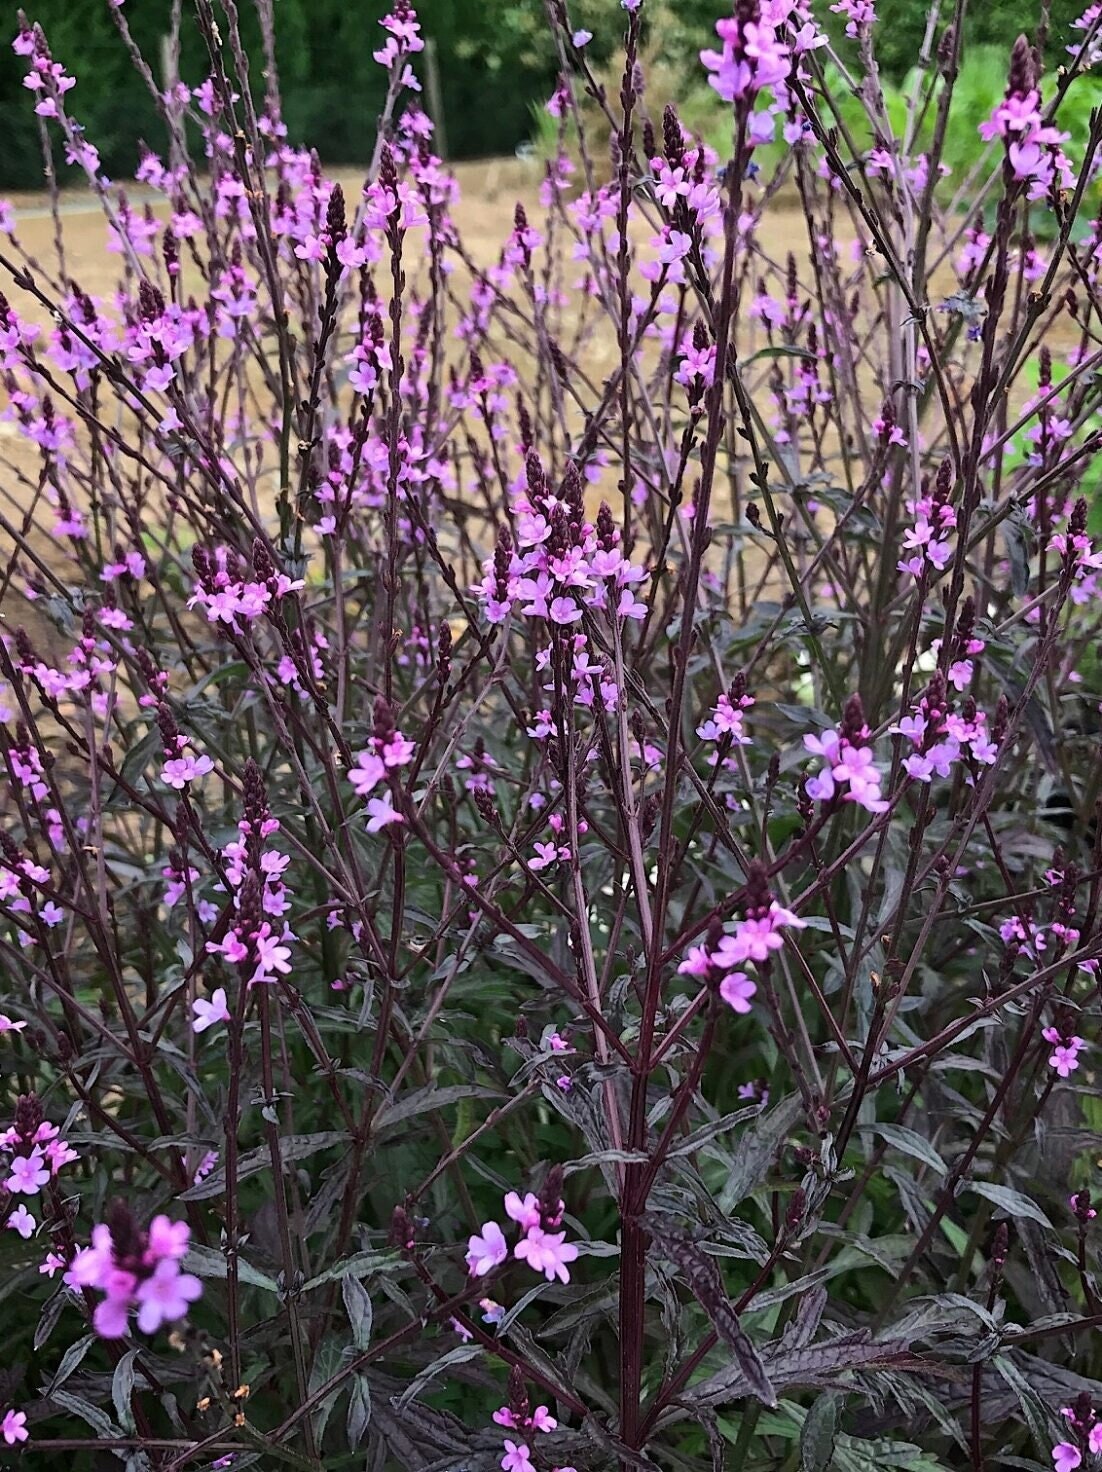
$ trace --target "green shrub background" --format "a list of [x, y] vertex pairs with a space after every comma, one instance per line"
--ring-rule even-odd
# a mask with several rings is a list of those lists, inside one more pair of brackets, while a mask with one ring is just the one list
[[[425, 35], [433, 38], [438, 53], [449, 156], [467, 158], [509, 153], [534, 133], [533, 114], [550, 92], [556, 68], [544, 27], [542, 0], [422, 0], [418, 7]], [[281, 81], [291, 138], [316, 148], [325, 163], [359, 163], [370, 155], [384, 79], [372, 56], [380, 35], [376, 22], [385, 9], [382, 0], [275, 0]], [[153, 103], [118, 42], [106, 0], [38, 0], [27, 13], [44, 24], [54, 53], [79, 79], [69, 104], [99, 148], [107, 175], [122, 177], [132, 172], [139, 140], [160, 141]], [[1020, 30], [1035, 27], [1040, 6], [999, 2], [973, 8], [966, 31], [966, 84], [980, 117], [1002, 89], [1006, 50]], [[35, 188], [42, 180], [37, 123], [21, 80], [26, 64], [5, 46], [0, 51], [0, 189]], [[661, 29], [661, 46], [652, 48], [680, 79], [684, 102], [693, 103], [696, 53], [705, 42], [725, 0], [652, 0], [650, 27]], [[925, 29], [926, 0], [880, 0], [877, 49], [886, 79], [899, 85], [916, 59]], [[619, 0], [572, 0], [571, 21], [594, 32], [590, 53], [596, 66], [615, 48], [624, 22]], [[127, 0], [125, 15], [140, 45], [156, 70], [170, 0]], [[1083, 0], [1053, 0], [1049, 67], [1058, 64]], [[198, 82], [207, 72], [199, 45], [186, 48], [180, 68], [185, 81]], [[252, 6], [240, 6], [251, 55], [260, 56], [258, 28]], [[695, 110], [706, 114], [708, 104], [698, 96]]]

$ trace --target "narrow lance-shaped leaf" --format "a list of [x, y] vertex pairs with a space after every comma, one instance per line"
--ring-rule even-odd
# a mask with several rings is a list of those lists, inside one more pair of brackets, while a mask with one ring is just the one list
[[742, 1327], [737, 1313], [726, 1291], [718, 1266], [690, 1236], [663, 1225], [649, 1223], [648, 1227], [658, 1248], [676, 1264], [693, 1294], [707, 1313], [721, 1339], [728, 1345], [745, 1377], [748, 1390], [767, 1406], [776, 1407], [777, 1398], [758, 1351]]

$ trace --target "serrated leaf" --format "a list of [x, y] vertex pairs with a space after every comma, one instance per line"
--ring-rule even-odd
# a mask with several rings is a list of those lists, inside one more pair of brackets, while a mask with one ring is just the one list
[[968, 1181], [967, 1187], [991, 1202], [1011, 1216], [1032, 1220], [1043, 1226], [1051, 1228], [1052, 1224], [1042, 1210], [1029, 1198], [1015, 1189], [984, 1181]]
[[890, 1144], [904, 1153], [923, 1162], [943, 1176], [947, 1173], [946, 1163], [926, 1138], [913, 1129], [899, 1125], [878, 1122], [864, 1127], [880, 1135]]
[[354, 1254], [308, 1280], [303, 1286], [304, 1293], [324, 1284], [352, 1276], [362, 1279], [377, 1274], [396, 1272], [403, 1267], [403, 1262], [396, 1252], [367, 1252]]
[[104, 807], [128, 806], [131, 800], [123, 782], [129, 788], [136, 787], [155, 753], [161, 749], [163, 744], [158, 729], [154, 726], [130, 748], [119, 770], [120, 781], [113, 786], [104, 801]]
[[96, 1335], [88, 1334], [79, 1339], [66, 1350], [45, 1392], [47, 1398], [55, 1397], [59, 1389], [78, 1367], [96, 1340]]
[[[848, 1371], [899, 1370], [920, 1372], [929, 1368], [924, 1360], [910, 1354], [905, 1343], [897, 1340], [877, 1342], [860, 1333], [802, 1348], [786, 1349], [783, 1342], [767, 1346], [761, 1354], [772, 1385], [777, 1388], [801, 1387], [836, 1388], [838, 1377]], [[683, 1393], [682, 1401], [689, 1406], [698, 1402], [715, 1405], [743, 1397], [750, 1391], [740, 1365], [729, 1365]]]
[[1032, 536], [1024, 512], [1016, 508], [1003, 520], [1002, 529], [1010, 572], [1011, 590], [1016, 597], [1023, 597], [1028, 590], [1030, 579], [1030, 560], [1032, 549]]
[[403, 1095], [398, 1099], [384, 1104], [375, 1117], [375, 1128], [378, 1132], [417, 1115], [436, 1109], [441, 1109], [462, 1100], [471, 1098], [498, 1099], [505, 1097], [499, 1091], [476, 1085], [458, 1084], [439, 1087], [430, 1085]]
[[800, 1454], [801, 1472], [825, 1472], [832, 1460], [837, 1435], [839, 1398], [834, 1392], [826, 1392], [818, 1397], [809, 1410], [802, 1428], [800, 1438]]
[[787, 345], [776, 345], [759, 349], [741, 361], [743, 366], [747, 366], [761, 359], [774, 359], [784, 357], [792, 357], [815, 361], [817, 355], [809, 350]]
[[[336, 1375], [341, 1367], [343, 1358], [343, 1348], [334, 1334], [324, 1336], [313, 1360], [308, 1381], [308, 1389], [311, 1395], [316, 1393]], [[320, 1444], [324, 1437], [325, 1430], [333, 1410], [343, 1391], [343, 1386], [338, 1385], [326, 1396], [312, 1413], [311, 1422], [316, 1442]]]
[[40, 1350], [48, 1341], [56, 1327], [62, 1313], [71, 1296], [68, 1290], [62, 1287], [45, 1303], [36, 1326], [33, 1342], [34, 1351]]
[[[285, 1136], [280, 1141], [280, 1155], [284, 1165], [308, 1158], [324, 1150], [349, 1143], [347, 1135], [341, 1131], [325, 1131], [311, 1134]], [[185, 1201], [200, 1200], [223, 1194], [226, 1188], [225, 1168], [221, 1168], [199, 1183], [180, 1193], [177, 1199]], [[271, 1167], [271, 1158], [268, 1146], [262, 1146], [246, 1153], [237, 1163], [236, 1174], [238, 1182]]]
[[125, 1353], [116, 1366], [112, 1380], [112, 1396], [119, 1424], [127, 1435], [135, 1434], [136, 1426], [132, 1404], [138, 1350], [134, 1348]]
[[480, 1344], [461, 1344], [453, 1348], [423, 1368], [410, 1382], [399, 1397], [395, 1399], [394, 1404], [397, 1409], [403, 1408], [413, 1401], [432, 1380], [455, 1365], [462, 1364], [483, 1355], [484, 1351]]
[[[201, 1244], [191, 1243], [182, 1264], [183, 1268], [201, 1278], [225, 1280], [229, 1274], [225, 1255], [214, 1249]], [[238, 1254], [237, 1263], [237, 1275], [240, 1282], [276, 1293], [280, 1292], [278, 1282], [254, 1267]]]
[[753, 1127], [744, 1132], [733, 1155], [732, 1169], [717, 1200], [723, 1215], [730, 1215], [734, 1207], [757, 1188], [768, 1172], [789, 1131], [800, 1116], [802, 1105], [798, 1095], [793, 1094], [784, 1099], [766, 1115], [762, 1116]]
[[350, 1396], [346, 1424], [346, 1431], [350, 1449], [355, 1450], [363, 1439], [370, 1423], [372, 1412], [372, 1403], [369, 1383], [363, 1375], [357, 1374], [354, 1378]]
[[81, 1397], [64, 1390], [53, 1392], [51, 1398], [55, 1404], [79, 1417], [95, 1430], [104, 1439], [119, 1438], [121, 1434], [119, 1429], [104, 1412]]
[[688, 1135], [674, 1148], [668, 1152], [668, 1158], [680, 1157], [689, 1155], [718, 1136], [763, 1113], [762, 1105], [758, 1104], [737, 1110], [697, 1128]]
[[728, 1345], [746, 1381], [748, 1391], [768, 1406], [776, 1407], [777, 1398], [757, 1348], [743, 1329], [737, 1313], [728, 1295], [716, 1263], [686, 1234], [655, 1222], [648, 1222], [648, 1227], [659, 1250], [676, 1264], [693, 1294], [708, 1315], [721, 1339]]
[[1045, 1404], [1006, 1355], [996, 1355], [992, 1362], [995, 1369], [1017, 1397], [1026, 1423], [1040, 1456], [1047, 1455], [1052, 1444], [1053, 1418]]
[[373, 1321], [373, 1307], [371, 1299], [367, 1291], [355, 1276], [347, 1275], [341, 1279], [342, 1296], [352, 1330], [354, 1347], [359, 1351], [365, 1351], [369, 1346]]

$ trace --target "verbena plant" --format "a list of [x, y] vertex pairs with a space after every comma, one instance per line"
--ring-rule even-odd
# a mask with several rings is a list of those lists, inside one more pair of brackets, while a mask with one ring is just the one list
[[[64, 61], [23, 17], [16, 38], [46, 152], [84, 168], [119, 268], [112, 298], [89, 296], [54, 194], [55, 253], [31, 260], [5, 209], [0, 344], [6, 397], [0, 895], [3, 1079], [1, 1438], [44, 1466], [156, 1468], [580, 1469], [1088, 1467], [1102, 1455], [1096, 1183], [1102, 1119], [1093, 1085], [1099, 1012], [1099, 572], [1087, 500], [1102, 439], [1102, 221], [1091, 220], [1100, 121], [1063, 131], [1102, 29], [1095, 6], [1072, 37], [1019, 39], [968, 177], [942, 177], [965, 9], [936, 10], [895, 124], [882, 103], [870, 0], [843, 0], [852, 47], [838, 55], [800, 4], [739, 0], [701, 62], [730, 122], [718, 157], [643, 89], [640, 5], [627, 3], [619, 94], [602, 89], [561, 0], [548, 6], [563, 77], [549, 105], [558, 138], [536, 210], [519, 207], [495, 264], [466, 250], [417, 87], [420, 26], [405, 0], [380, 21], [387, 101], [361, 197], [351, 200], [284, 136], [268, 0], [258, 7], [268, 54], [249, 63], [233, 1], [194, 0], [211, 72], [201, 87], [162, 86], [112, 13], [164, 120], [164, 146], [135, 162], [151, 205], [103, 180]], [[577, 128], [588, 97], [612, 146], [598, 156]]]

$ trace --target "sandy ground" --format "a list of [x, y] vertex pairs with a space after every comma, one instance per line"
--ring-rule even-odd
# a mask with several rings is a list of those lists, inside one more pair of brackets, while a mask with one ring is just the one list
[[[537, 195], [542, 169], [536, 160], [509, 159], [453, 166], [462, 196], [452, 212], [466, 251], [477, 266], [486, 267], [495, 263], [512, 227], [515, 204], [521, 200], [535, 224], [543, 218]], [[62, 192], [60, 210], [68, 272], [91, 297], [111, 298], [121, 274], [122, 258], [106, 250], [108, 227], [98, 201], [86, 190]], [[758, 232], [758, 246], [765, 256], [782, 267], [789, 250], [796, 254], [801, 276], [810, 284], [810, 249], [804, 212], [792, 203], [773, 201]], [[32, 485], [41, 465], [36, 447], [23, 441], [15, 425], [0, 422], [0, 508], [8, 518], [20, 519], [28, 504], [27, 482], [20, 483], [12, 468], [22, 471]], [[10, 196], [17, 215], [17, 236], [25, 254], [51, 274], [56, 268], [53, 219], [44, 194]], [[619, 355], [613, 332], [597, 332], [586, 345], [582, 365], [588, 383], [598, 385], [613, 371]], [[49, 314], [8, 282], [0, 268], [0, 290], [6, 291], [20, 312], [46, 326]], [[350, 169], [333, 171], [352, 201], [359, 197], [363, 174]], [[164, 213], [164, 204], [138, 185], [127, 192], [136, 213], [149, 201], [158, 215]], [[6, 621], [18, 621], [30, 611], [20, 597], [5, 606]], [[0, 545], [0, 577], [8, 565], [10, 550]], [[47, 527], [52, 519], [39, 511], [36, 521]], [[48, 549], [48, 532], [35, 540]], [[5, 393], [0, 383], [0, 407]], [[840, 253], [847, 242], [839, 240]], [[0, 543], [7, 540], [0, 529]]]
[[[452, 213], [465, 249], [477, 267], [494, 265], [510, 232], [517, 201], [523, 202], [534, 224], [544, 215], [537, 198], [542, 167], [536, 160], [506, 159], [454, 165], [461, 193]], [[111, 299], [122, 272], [123, 258], [107, 249], [108, 227], [99, 203], [87, 189], [62, 191], [59, 206], [67, 272], [93, 298]], [[45, 277], [56, 275], [55, 225], [46, 195], [40, 193], [9, 196], [16, 212], [18, 242], [45, 288]], [[34, 482], [41, 467], [37, 447], [24, 441], [16, 425], [0, 420], [0, 506], [6, 515], [20, 515], [27, 507], [29, 491], [12, 472], [13, 466]], [[765, 252], [781, 262], [789, 249], [797, 251], [804, 264], [808, 258], [806, 225], [799, 209], [774, 206], [767, 214], [760, 237]], [[614, 368], [619, 356], [614, 333], [603, 330], [589, 337], [584, 352], [584, 372], [590, 384], [599, 384]], [[12, 284], [0, 267], [0, 286], [21, 314], [48, 328], [49, 311]], [[129, 186], [127, 196], [135, 214], [150, 206], [159, 217], [167, 212], [162, 199], [139, 185]], [[339, 179], [350, 201], [359, 198], [363, 174], [349, 168], [331, 171]], [[0, 382], [0, 408], [6, 392]], [[524, 374], [523, 354], [516, 366]], [[0, 249], [8, 254], [7, 242], [0, 242]]]

